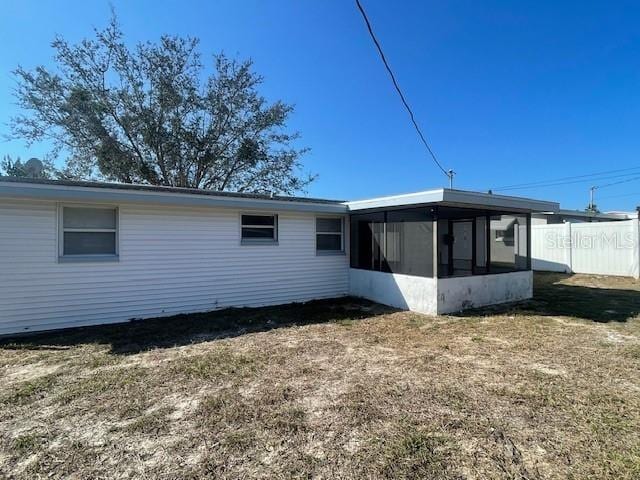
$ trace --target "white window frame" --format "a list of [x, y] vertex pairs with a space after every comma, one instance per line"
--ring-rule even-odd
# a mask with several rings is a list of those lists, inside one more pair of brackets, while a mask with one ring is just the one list
[[[58, 262], [62, 263], [81, 262], [102, 262], [119, 261], [119, 247], [120, 225], [120, 211], [117, 205], [93, 204], [76, 204], [66, 203], [57, 205], [57, 214], [58, 220], [57, 224], [58, 236]], [[104, 232], [115, 233], [115, 254], [64, 254], [64, 232], [73, 232], [100, 233]], [[80, 208], [103, 209], [115, 210], [115, 229], [78, 229], [64, 228], [64, 208]]]
[[[279, 239], [279, 215], [272, 212], [267, 212], [245, 211], [239, 213], [239, 225], [240, 245], [278, 245]], [[245, 227], [252, 228], [274, 229], [274, 238], [243, 238], [242, 231]], [[254, 216], [273, 217], [274, 221], [274, 226], [266, 225], [243, 224], [243, 216]]]
[[[316, 255], [345, 255], [345, 216], [327, 215], [317, 215], [314, 220], [314, 229], [315, 233], [314, 238], [315, 245]], [[319, 232], [317, 229], [318, 222], [316, 221], [319, 219], [329, 219], [340, 220], [341, 230], [339, 234], [341, 238], [341, 246], [340, 250], [322, 250], [318, 249], [317, 236], [320, 235], [338, 235], [338, 232]]]

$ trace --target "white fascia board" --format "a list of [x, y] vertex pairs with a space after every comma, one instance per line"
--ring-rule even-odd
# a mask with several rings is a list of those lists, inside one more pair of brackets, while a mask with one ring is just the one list
[[248, 209], [344, 214], [348, 213], [346, 205], [342, 203], [317, 203], [309, 202], [231, 197], [183, 193], [123, 190], [116, 189], [66, 186], [45, 184], [33, 184], [9, 182], [0, 182], [0, 197], [12, 199], [34, 199], [73, 202], [116, 203], [127, 203], [195, 207], [214, 207]]
[[621, 211], [611, 211], [607, 212], [604, 212], [600, 214], [612, 215], [616, 215], [620, 216], [625, 217], [628, 219], [634, 219], [638, 218], [638, 212], [636, 211], [629, 212]]
[[426, 204], [441, 204], [472, 208], [490, 208], [542, 212], [556, 212], [560, 209], [558, 203], [523, 198], [457, 190], [440, 189], [340, 203], [334, 203], [208, 195], [202, 195], [190, 193], [148, 191], [98, 187], [10, 182], [0, 182], [0, 197], [8, 198], [35, 199], [75, 202], [114, 203], [131, 203], [176, 206], [211, 207], [309, 212], [335, 214], [344, 214], [354, 211], [369, 209], [399, 207]]
[[380, 208], [386, 208], [438, 203], [446, 205], [452, 205], [470, 208], [490, 208], [529, 211], [544, 211], [555, 212], [560, 208], [558, 203], [525, 198], [466, 191], [445, 189], [432, 190], [407, 194], [382, 197], [350, 202], [345, 202], [350, 211]]
[[556, 212], [559, 208], [559, 203], [520, 197], [509, 196], [467, 191], [445, 189], [443, 201], [446, 203], [474, 206], [477, 208], [490, 207], [521, 210], [526, 210], [538, 212], [541, 211], [547, 211]]
[[442, 202], [444, 189], [437, 189], [427, 191], [396, 195], [346, 202], [350, 211], [354, 211], [374, 208], [395, 207], [407, 205], [411, 205], [431, 203]]
[[567, 210], [561, 209], [557, 211], [557, 214], [561, 215], [578, 217], [591, 218], [599, 218], [617, 220], [624, 220], [632, 218], [635, 218], [635, 216], [627, 214], [621, 213], [594, 212], [590, 212], [575, 210]]

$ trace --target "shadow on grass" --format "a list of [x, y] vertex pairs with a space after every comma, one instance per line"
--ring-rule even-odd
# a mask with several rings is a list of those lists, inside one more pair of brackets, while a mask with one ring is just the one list
[[393, 309], [365, 300], [348, 297], [338, 299], [322, 300], [268, 307], [254, 308], [231, 308], [223, 310], [133, 321], [119, 324], [83, 327], [4, 338], [0, 342], [0, 349], [41, 350], [62, 350], [83, 344], [107, 344], [111, 346], [111, 353], [127, 355], [158, 348], [166, 348], [202, 342], [217, 338], [231, 338], [248, 333], [266, 331], [282, 327], [354, 320], [391, 313]]
[[615, 322], [624, 322], [640, 314], [640, 291], [633, 289], [600, 288], [592, 286], [560, 282], [570, 280], [573, 275], [565, 274], [535, 272], [534, 277], [534, 297], [530, 300], [516, 303], [497, 305], [469, 310], [458, 314], [462, 316], [486, 315], [511, 312], [515, 314], [549, 316], [569, 316], [600, 323]]

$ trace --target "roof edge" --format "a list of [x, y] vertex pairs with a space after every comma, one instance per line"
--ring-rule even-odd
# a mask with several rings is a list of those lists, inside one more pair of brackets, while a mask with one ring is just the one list
[[620, 212], [591, 212], [579, 210], [564, 209], [560, 209], [556, 212], [551, 212], [554, 214], [572, 216], [592, 218], [619, 219], [619, 220], [634, 219], [638, 216], [630, 212], [626, 213]]
[[399, 195], [386, 196], [349, 202], [346, 203], [350, 211], [354, 211], [377, 208], [409, 206], [414, 205], [439, 203], [465, 206], [502, 208], [515, 210], [532, 211], [556, 211], [560, 208], [558, 203], [521, 197], [517, 197], [470, 191], [440, 188], [432, 190]]
[[135, 184], [112, 182], [82, 181], [84, 180], [64, 180], [31, 178], [4, 176], [0, 176], [0, 182], [40, 185], [51, 185], [75, 187], [103, 188], [114, 189], [148, 191], [167, 193], [181, 193], [199, 195], [205, 195], [218, 196], [274, 200], [296, 201], [318, 203], [344, 203], [346, 200], [320, 199], [321, 198], [276, 195], [208, 190], [195, 188], [139, 184]]
[[269, 209], [316, 212], [321, 213], [346, 213], [360, 210], [390, 207], [415, 206], [425, 204], [442, 204], [474, 208], [483, 207], [520, 211], [540, 212], [544, 211], [555, 212], [559, 211], [559, 204], [555, 202], [469, 191], [440, 188], [418, 192], [386, 196], [348, 202], [302, 197], [272, 196], [268, 195], [211, 191], [185, 188], [130, 184], [38, 179], [27, 179], [12, 177], [0, 177], [0, 196], [12, 198], [31, 198], [75, 202], [87, 201], [96, 202], [122, 202], [185, 206], [223, 207], [247, 209]]
[[0, 177], [0, 197], [25, 199], [29, 198], [67, 202], [89, 202], [104, 203], [117, 202], [164, 205], [170, 206], [215, 207], [249, 209], [267, 209], [324, 213], [347, 213], [347, 207], [343, 202], [337, 201], [306, 198], [242, 194], [227, 192], [217, 192], [169, 187], [159, 187], [140, 185], [61, 181], [22, 181], [15, 179], [7, 180], [7, 177]]

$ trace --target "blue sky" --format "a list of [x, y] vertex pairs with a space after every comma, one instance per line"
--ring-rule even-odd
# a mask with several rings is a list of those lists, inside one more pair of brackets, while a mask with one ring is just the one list
[[[425, 134], [444, 166], [456, 169], [456, 187], [477, 190], [626, 168], [640, 167], [640, 2], [472, 1], [405, 1], [362, 0], [389, 60]], [[381, 64], [352, 0], [296, 1], [133, 1], [113, 0], [129, 43], [156, 39], [163, 33], [199, 36], [204, 57], [219, 50], [240, 58], [251, 57], [265, 80], [262, 91], [270, 99], [280, 98], [297, 106], [289, 125], [302, 133], [302, 145], [312, 148], [304, 159], [305, 169], [320, 175], [307, 193], [320, 197], [352, 199], [445, 186], [446, 178], [428, 158]], [[39, 64], [52, 65], [50, 42], [56, 32], [73, 41], [92, 35], [92, 27], [104, 27], [110, 13], [107, 1], [10, 1], [4, 2], [0, 25], [0, 132], [7, 132], [6, 122], [16, 111], [11, 92], [15, 83], [10, 71], [20, 64], [31, 69]], [[560, 201], [565, 208], [585, 208], [590, 186], [634, 177], [630, 176], [560, 186], [503, 192]], [[631, 209], [640, 204], [640, 179], [600, 189], [595, 196], [600, 209]], [[21, 141], [3, 142], [0, 154], [41, 156], [48, 146], [37, 145], [28, 150]]]

